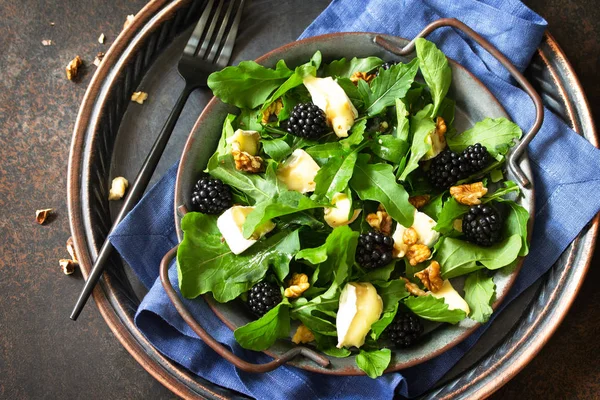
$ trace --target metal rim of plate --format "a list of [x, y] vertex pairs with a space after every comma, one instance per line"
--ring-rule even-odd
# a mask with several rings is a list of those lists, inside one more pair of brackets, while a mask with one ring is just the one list
[[[129, 97], [157, 56], [199, 16], [202, 1], [182, 0], [153, 0], [142, 9], [128, 28], [121, 33], [109, 50], [86, 91], [74, 129], [68, 171], [68, 200], [71, 230], [83, 274], [86, 279], [100, 246], [110, 228], [111, 221], [107, 198], [111, 155], [121, 119], [129, 103]], [[488, 396], [517, 374], [542, 348], [563, 320], [583, 281], [593, 254], [600, 218], [599, 214], [585, 228], [546, 275], [536, 294], [519, 321], [504, 338], [478, 362], [456, 377], [428, 391], [422, 397], [429, 399], [452, 398], [480, 398]], [[149, 373], [177, 395], [186, 398], [239, 398], [241, 394], [224, 388], [198, 377], [162, 355], [135, 326], [133, 318], [139, 302], [125, 273], [125, 267], [118, 256], [113, 256], [100, 284], [93, 291], [95, 302], [110, 328], [122, 344]], [[526, 74], [542, 96], [547, 107], [565, 120], [576, 131], [598, 148], [598, 142], [588, 103], [579, 81], [561, 49], [551, 35], [547, 32]]]

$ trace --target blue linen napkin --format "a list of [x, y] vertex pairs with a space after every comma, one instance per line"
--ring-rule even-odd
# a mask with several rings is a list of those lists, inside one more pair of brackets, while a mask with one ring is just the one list
[[[285, 366], [270, 373], [260, 375], [244, 373], [222, 359], [196, 336], [175, 311], [157, 278], [159, 261], [166, 252], [177, 243], [173, 215], [173, 193], [177, 165], [173, 166], [111, 235], [111, 241], [149, 290], [139, 307], [135, 319], [136, 325], [163, 354], [198, 375], [215, 383], [259, 399], [318, 398], [390, 398], [397, 394], [407, 397], [417, 396], [430, 388], [471, 348], [504, 307], [544, 274], [581, 230], [600, 209], [600, 198], [587, 196], [600, 190], [600, 152], [569, 128], [547, 109], [544, 124], [529, 148], [536, 193], [536, 215], [530, 254], [506, 300], [490, 321], [457, 346], [430, 361], [398, 373], [387, 374], [375, 380], [364, 377], [335, 377], [316, 374]], [[428, 23], [440, 17], [456, 17], [482, 34], [522, 70], [529, 62], [545, 30], [546, 22], [517, 0], [453, 0], [406, 0], [392, 5], [384, 0], [334, 0], [304, 33], [303, 37], [339, 31], [368, 31], [392, 34], [409, 38], [414, 36]], [[468, 39], [450, 28], [444, 28], [429, 36], [446, 54], [470, 70], [492, 91], [505, 107], [513, 120], [526, 131], [534, 120], [533, 106], [526, 94], [511, 84], [511, 79], [500, 64]], [[212, 312], [201, 298], [184, 302], [207, 331], [239, 356], [254, 362], [266, 362], [269, 358], [263, 354], [244, 350], [235, 342], [232, 332]], [[177, 274], [173, 265], [170, 270], [171, 283], [177, 288]]]

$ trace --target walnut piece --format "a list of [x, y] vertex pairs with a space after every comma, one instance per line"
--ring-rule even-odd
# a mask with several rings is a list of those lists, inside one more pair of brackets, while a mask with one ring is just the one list
[[416, 284], [411, 282], [406, 278], [402, 277], [402, 278], [405, 282], [405, 287], [408, 292], [416, 296], [422, 296], [426, 295], [426, 292], [419, 288]]
[[475, 182], [477, 183], [458, 185], [460, 186], [454, 186], [450, 188], [450, 193], [455, 199], [457, 201], [462, 204], [471, 206], [473, 205], [477, 205], [481, 203], [480, 198], [485, 195], [489, 190], [485, 187], [484, 187], [482, 182]]
[[376, 213], [372, 213], [367, 215], [366, 220], [369, 225], [376, 230], [386, 235], [390, 236], [393, 221], [391, 217], [385, 210], [381, 204], [380, 204]]
[[36, 210], [36, 219], [37, 223], [41, 225], [45, 223], [50, 214], [53, 210], [54, 209], [48, 208], [50, 209], [46, 209]]
[[263, 171], [263, 159], [258, 156], [253, 156], [248, 153], [235, 148], [233, 148], [231, 152], [234, 159], [236, 169], [240, 171], [251, 173], [257, 173]]
[[293, 337], [292, 338], [292, 342], [296, 344], [302, 344], [309, 343], [315, 340], [314, 334], [303, 324], [300, 324], [297, 329]]
[[406, 257], [408, 258], [410, 265], [415, 266], [420, 263], [426, 261], [431, 255], [431, 251], [427, 245], [421, 244], [414, 244], [409, 247], [406, 253]]
[[66, 73], [67, 79], [72, 80], [76, 78], [78, 74], [79, 70], [79, 67], [81, 67], [83, 63], [80, 57], [77, 54], [74, 59], [70, 61], [66, 68]]
[[419, 209], [428, 203], [430, 199], [430, 195], [418, 195], [420, 196], [415, 196], [409, 197], [408, 202], [416, 208]]
[[101, 33], [99, 37], [98, 36], [98, 41], [100, 44], [104, 44], [105, 40], [105, 36], [104, 33]]
[[47, 40], [42, 40], [42, 45], [45, 46], [51, 46], [53, 44], [52, 40], [46, 39]]
[[72, 274], [75, 270], [75, 268], [78, 264], [74, 260], [66, 259], [59, 259], [59, 264], [63, 273], [66, 275], [68, 275]]
[[148, 95], [146, 92], [138, 91], [139, 92], [134, 92], [131, 97], [131, 100], [138, 103], [139, 104], [143, 104], [146, 99], [147, 101]]
[[76, 262], [78, 262], [78, 259], [75, 251], [73, 238], [71, 237], [69, 237], [66, 243], [67, 252], [68, 252], [71, 257], [72, 260]]
[[120, 200], [124, 196], [125, 192], [128, 187], [128, 180], [123, 177], [117, 177], [112, 180], [111, 188], [109, 192], [108, 200]]
[[93, 62], [94, 65], [98, 67], [100, 64], [105, 54], [102, 52], [98, 52]]
[[123, 26], [123, 30], [125, 30], [132, 22], [135, 16], [132, 14], [128, 15], [127, 16]]
[[442, 117], [438, 116], [436, 120], [436, 133], [440, 139], [443, 139], [445, 134], [447, 131], [447, 127], [445, 123], [445, 121]]
[[311, 286], [308, 282], [308, 276], [303, 273], [294, 273], [288, 283], [288, 287], [284, 290], [284, 296], [288, 298], [297, 298], [305, 291]]
[[369, 83], [376, 77], [375, 74], [371, 74], [363, 72], [357, 71], [350, 78], [351, 81], [356, 85], [357, 85], [359, 80], [363, 80]]
[[417, 232], [413, 227], [409, 228], [404, 231], [402, 239], [403, 243], [407, 245], [407, 246], [411, 246], [417, 243], [418, 239], [418, 234]]
[[274, 102], [269, 105], [262, 114], [262, 118], [261, 120], [262, 124], [267, 124], [271, 122], [274, 122], [278, 119], [276, 118], [284, 107], [281, 97]]
[[419, 278], [425, 287], [429, 290], [434, 293], [438, 291], [442, 288], [443, 284], [443, 280], [440, 273], [440, 264], [436, 261], [431, 261], [430, 265], [426, 268], [421, 271], [414, 274], [415, 277]]

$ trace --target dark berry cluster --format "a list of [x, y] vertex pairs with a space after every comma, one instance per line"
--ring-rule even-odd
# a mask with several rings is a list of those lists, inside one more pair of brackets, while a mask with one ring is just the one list
[[195, 185], [192, 194], [192, 203], [197, 210], [206, 214], [219, 214], [232, 206], [232, 195], [230, 187], [218, 179], [209, 178], [207, 177], [199, 180]]
[[314, 104], [309, 102], [310, 103], [298, 104], [292, 110], [287, 126], [287, 131], [296, 136], [311, 139], [317, 139], [324, 135], [328, 130], [326, 116], [324, 111]]
[[391, 237], [375, 231], [371, 231], [360, 235], [356, 252], [356, 260], [361, 267], [370, 269], [384, 266], [388, 264], [392, 261], [392, 254], [394, 242]]
[[409, 347], [418, 341], [423, 332], [423, 326], [420, 319], [415, 315], [411, 313], [398, 311], [393, 321], [386, 329], [387, 337], [393, 342], [396, 347], [403, 348]]
[[466, 240], [481, 246], [490, 246], [499, 241], [501, 235], [502, 225], [502, 220], [500, 215], [494, 207], [480, 204], [471, 207], [468, 213], [463, 217], [462, 226], [463, 233], [465, 236]]
[[486, 167], [489, 162], [490, 157], [485, 146], [478, 143], [477, 144], [469, 146], [460, 154], [447, 149], [442, 152], [432, 160], [428, 173], [428, 179], [434, 186], [440, 189], [446, 189], [453, 185], [460, 180], [464, 179], [471, 175], [476, 173]]
[[275, 285], [262, 281], [253, 286], [248, 293], [248, 304], [253, 313], [260, 317], [264, 315], [282, 301], [282, 297], [280, 289]]

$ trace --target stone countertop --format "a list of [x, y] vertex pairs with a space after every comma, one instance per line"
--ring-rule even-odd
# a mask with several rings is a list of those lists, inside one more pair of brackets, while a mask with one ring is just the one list
[[[131, 357], [114, 336], [93, 304], [89, 304], [76, 324], [67, 319], [84, 281], [79, 273], [69, 276], [62, 275], [57, 260], [66, 256], [64, 243], [70, 235], [66, 197], [66, 170], [72, 131], [80, 103], [95, 68], [91, 62], [97, 52], [106, 51], [121, 29], [126, 16], [135, 13], [146, 3], [142, 0], [114, 1], [88, 0], [56, 2], [0, 0], [0, 239], [0, 398], [139, 399], [176, 397], [155, 380]], [[596, 336], [600, 321], [600, 292], [595, 286], [600, 280], [600, 248], [595, 254], [585, 283], [565, 320], [545, 347], [522, 372], [493, 395], [493, 399], [533, 398], [598, 399], [600, 395], [600, 342]], [[597, 76], [600, 65], [600, 9], [595, 0], [529, 0], [525, 2], [548, 20], [551, 32], [562, 47], [583, 84], [596, 119], [600, 116], [600, 81]], [[75, 84], [65, 78], [64, 67], [78, 53], [88, 63], [81, 80]], [[35, 209], [54, 208], [55, 216], [48, 225], [38, 226], [34, 219]], [[107, 35], [105, 44], [97, 43], [100, 33]], [[42, 46], [42, 39], [54, 42], [49, 46]]]

